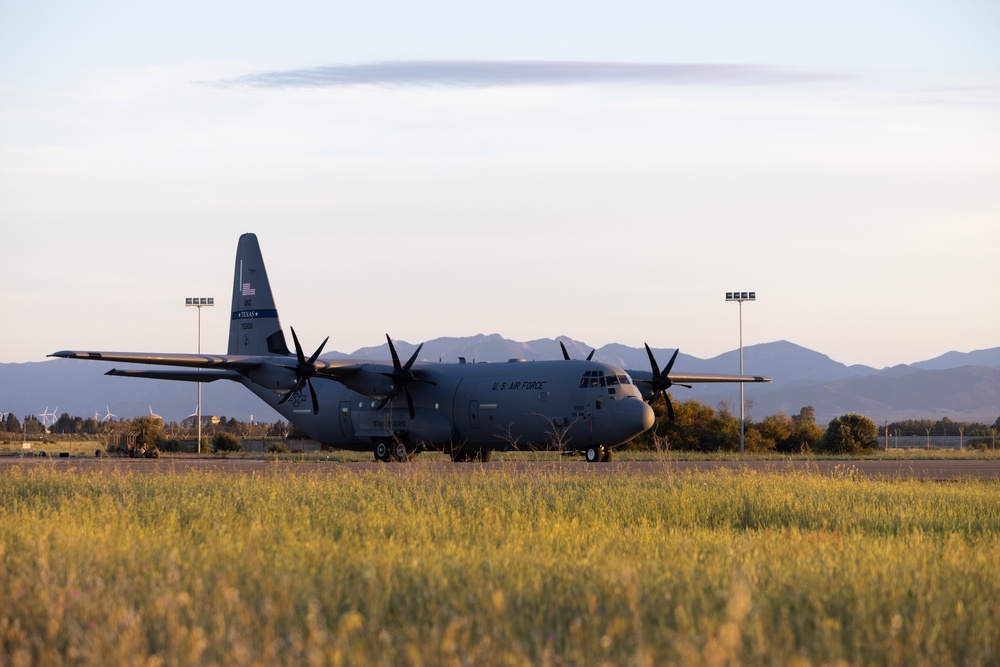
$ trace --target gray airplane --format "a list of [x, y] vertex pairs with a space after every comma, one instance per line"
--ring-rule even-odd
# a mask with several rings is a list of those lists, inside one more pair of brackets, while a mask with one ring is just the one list
[[[652, 427], [655, 415], [629, 373], [612, 365], [591, 360], [513, 361], [502, 363], [417, 363], [421, 345], [404, 364], [387, 334], [391, 360], [383, 363], [319, 359], [328, 338], [307, 358], [293, 328], [294, 351], [290, 351], [279, 320], [256, 235], [244, 233], [239, 240], [236, 259], [228, 353], [224, 355], [143, 353], [63, 350], [48, 356], [175, 367], [167, 370], [110, 370], [107, 375], [199, 382], [232, 380], [245, 386], [311, 438], [334, 448], [372, 452], [378, 461], [407, 461], [422, 450], [446, 451], [455, 461], [489, 461], [494, 450], [542, 449], [584, 453], [589, 462], [609, 461], [613, 449]], [[672, 383], [711, 381], [757, 382], [768, 379], [751, 376], [669, 376], [674, 357], [661, 374], [650, 351], [652, 372], [641, 378], [648, 398], [664, 395]]]

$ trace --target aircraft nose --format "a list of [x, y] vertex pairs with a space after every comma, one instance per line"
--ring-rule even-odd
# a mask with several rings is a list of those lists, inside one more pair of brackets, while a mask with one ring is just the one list
[[633, 430], [636, 435], [640, 434], [653, 426], [655, 419], [653, 410], [644, 400], [637, 399], [627, 399], [618, 403], [621, 410], [621, 417], [624, 425]]

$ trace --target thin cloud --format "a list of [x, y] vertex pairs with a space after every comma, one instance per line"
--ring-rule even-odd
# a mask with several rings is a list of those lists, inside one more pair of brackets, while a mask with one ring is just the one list
[[797, 71], [761, 65], [638, 63], [549, 61], [392, 61], [377, 63], [329, 66], [257, 73], [218, 83], [222, 85], [267, 88], [331, 88], [363, 85], [393, 87], [431, 86], [440, 87], [478, 88], [501, 86], [535, 86], [612, 84], [669, 85], [766, 85], [833, 81], [847, 78], [839, 75]]

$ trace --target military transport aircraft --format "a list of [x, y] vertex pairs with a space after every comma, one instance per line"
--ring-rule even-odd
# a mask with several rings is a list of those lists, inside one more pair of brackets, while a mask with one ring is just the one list
[[[167, 370], [110, 370], [107, 375], [201, 382], [228, 380], [241, 383], [315, 441], [337, 448], [371, 452], [380, 461], [407, 461], [422, 450], [446, 451], [455, 461], [473, 460], [488, 461], [496, 449], [547, 449], [585, 453], [588, 462], [610, 461], [612, 448], [626, 442], [653, 426], [654, 414], [628, 372], [609, 364], [589, 360], [513, 361], [505, 363], [417, 363], [421, 345], [404, 364], [387, 334], [391, 362], [379, 363], [319, 359], [328, 338], [307, 358], [293, 328], [294, 354], [289, 349], [279, 320], [256, 235], [248, 233], [240, 236], [236, 257], [228, 354], [223, 355], [82, 351], [66, 350], [53, 353], [52, 357], [170, 366]], [[643, 379], [649, 398], [665, 392], [672, 382], [725, 381], [748, 382], [767, 381], [754, 376], [669, 376], [673, 358], [661, 373], [649, 352], [653, 372]]]

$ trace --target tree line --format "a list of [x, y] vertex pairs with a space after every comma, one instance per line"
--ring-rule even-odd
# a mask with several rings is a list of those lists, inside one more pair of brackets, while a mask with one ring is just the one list
[[[835, 418], [824, 429], [815, 422], [815, 408], [805, 405], [797, 415], [775, 414], [758, 421], [748, 418], [744, 425], [744, 444], [746, 452], [807, 453], [855, 453], [878, 447], [878, 438], [884, 431], [875, 421], [863, 415], [851, 413]], [[639, 448], [711, 452], [733, 452], [739, 450], [740, 419], [733, 414], [724, 402], [716, 410], [694, 398], [675, 405], [675, 419], [667, 419], [665, 403], [661, 400], [653, 405], [656, 420], [652, 429], [638, 437], [633, 444]], [[963, 435], [969, 438], [969, 446], [988, 446], [1000, 431], [1000, 416], [994, 424], [956, 422], [948, 418], [940, 420], [913, 420], [889, 423], [889, 434], [910, 435]]]
[[937, 421], [926, 419], [897, 421], [888, 423], [888, 430], [891, 435], [908, 436], [948, 436], [963, 435], [969, 437], [989, 437], [1000, 430], [1000, 416], [991, 426], [981, 422], [956, 422], [946, 417]]
[[[194, 436], [198, 427], [194, 419], [185, 420], [183, 424], [173, 421], [165, 424], [160, 418], [153, 416], [145, 416], [126, 419], [101, 420], [91, 417], [85, 418], [70, 415], [64, 412], [49, 426], [44, 425], [35, 415], [27, 415], [21, 421], [12, 413], [7, 414], [6, 418], [0, 421], [0, 432], [8, 438], [12, 435], [23, 435], [29, 437], [37, 437], [46, 435], [75, 436], [89, 437], [103, 435], [116, 430], [126, 430], [139, 427], [149, 420], [161, 423], [164, 433], [178, 437]], [[282, 420], [272, 423], [246, 422], [224, 416], [217, 419], [203, 419], [202, 436], [213, 436], [219, 433], [229, 433], [243, 437], [286, 437], [294, 430]]]

